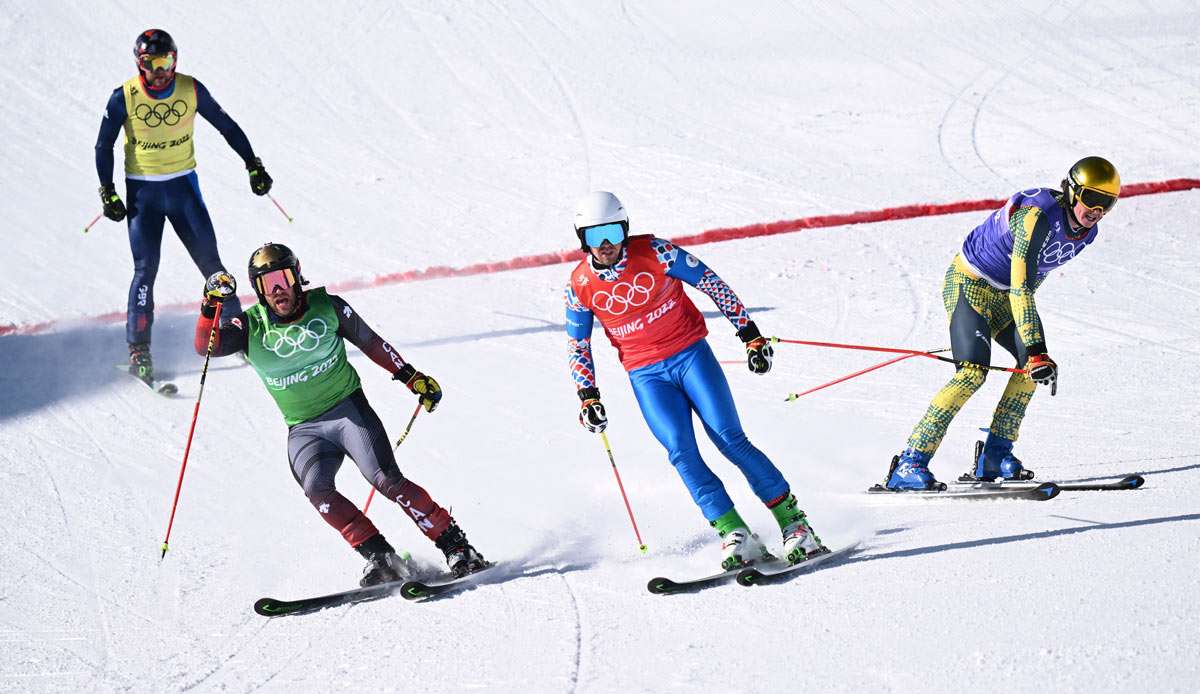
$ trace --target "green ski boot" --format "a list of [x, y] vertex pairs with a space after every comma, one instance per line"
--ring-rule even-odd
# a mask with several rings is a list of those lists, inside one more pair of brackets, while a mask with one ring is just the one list
[[822, 543], [808, 522], [805, 513], [797, 508], [798, 503], [794, 495], [789, 494], [787, 498], [770, 508], [782, 531], [784, 559], [791, 565], [797, 564], [815, 555], [829, 551]]
[[746, 567], [760, 561], [769, 561], [774, 559], [757, 535], [751, 532], [736, 510], [732, 509], [709, 524], [716, 528], [722, 540], [722, 548], [723, 558], [721, 563], [722, 569], [728, 571]]

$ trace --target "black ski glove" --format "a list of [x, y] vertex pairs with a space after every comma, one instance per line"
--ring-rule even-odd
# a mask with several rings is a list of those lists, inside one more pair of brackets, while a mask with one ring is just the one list
[[608, 422], [604, 406], [600, 401], [600, 393], [597, 387], [588, 387], [579, 390], [577, 394], [582, 402], [579, 417], [580, 424], [591, 433], [599, 433], [605, 430]]
[[751, 321], [737, 332], [738, 337], [742, 340], [746, 347], [748, 368], [752, 372], [760, 375], [769, 372], [772, 366], [773, 358], [773, 348], [769, 341], [761, 335], [755, 323]]
[[108, 183], [99, 187], [99, 193], [103, 208], [103, 215], [113, 221], [122, 221], [126, 215], [126, 208], [119, 196], [116, 192], [114, 184]]
[[436, 380], [418, 371], [410, 364], [405, 364], [392, 378], [401, 381], [415, 394], [419, 396], [419, 402], [427, 412], [433, 412], [438, 405], [442, 397], [442, 391]]
[[1057, 388], [1057, 365], [1046, 353], [1029, 355], [1026, 364], [1026, 369], [1029, 376], [1035, 383], [1051, 386], [1051, 395], [1055, 395]]
[[266, 171], [259, 157], [255, 157], [246, 162], [246, 167], [249, 174], [250, 186], [253, 193], [259, 196], [266, 195], [270, 190], [273, 184], [273, 180]]

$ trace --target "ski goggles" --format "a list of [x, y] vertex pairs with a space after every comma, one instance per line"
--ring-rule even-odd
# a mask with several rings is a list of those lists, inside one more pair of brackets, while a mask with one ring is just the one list
[[625, 226], [620, 223], [608, 223], [580, 229], [585, 245], [592, 248], [599, 248], [606, 241], [615, 246], [623, 242], [625, 238]]
[[1107, 213], [1116, 204], [1118, 197], [1090, 187], [1076, 185], [1072, 185], [1073, 189], [1075, 200], [1082, 203], [1086, 208]]
[[176, 59], [175, 54], [171, 53], [155, 55], [146, 54], [139, 57], [139, 64], [143, 71], [152, 73], [157, 70], [170, 71], [174, 68]]
[[270, 295], [277, 288], [281, 288], [286, 291], [296, 284], [296, 276], [291, 268], [284, 268], [277, 270], [268, 272], [255, 278], [256, 285], [260, 293], [264, 295]]

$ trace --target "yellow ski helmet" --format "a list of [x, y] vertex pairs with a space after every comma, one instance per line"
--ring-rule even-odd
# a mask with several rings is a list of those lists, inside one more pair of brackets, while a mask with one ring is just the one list
[[1096, 156], [1088, 156], [1075, 163], [1069, 171], [1068, 178], [1063, 180], [1063, 192], [1069, 207], [1073, 207], [1079, 201], [1086, 207], [1107, 212], [1115, 205], [1121, 191], [1121, 178], [1114, 165], [1104, 158]]

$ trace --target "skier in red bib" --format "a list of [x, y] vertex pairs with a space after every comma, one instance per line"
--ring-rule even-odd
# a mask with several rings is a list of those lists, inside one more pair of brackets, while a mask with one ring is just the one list
[[746, 348], [749, 370], [763, 375], [771, 368], [773, 351], [732, 289], [699, 259], [668, 241], [649, 235], [629, 236], [629, 219], [618, 197], [601, 190], [585, 197], [577, 203], [574, 227], [586, 256], [573, 270], [565, 294], [570, 367], [581, 403], [580, 423], [591, 432], [603, 432], [608, 422], [600, 397], [591, 350], [593, 323], [598, 318], [628, 374], [643, 416], [705, 516], [722, 539], [723, 569], [739, 568], [770, 556], [759, 537], [750, 531], [720, 481], [699, 455], [692, 422], [693, 410], [719, 451], [739, 468], [758, 497], [770, 509], [782, 530], [785, 556], [793, 564], [825, 550], [778, 468], [745, 436], [725, 377], [706, 340], [707, 330], [702, 316], [682, 288], [685, 282], [710, 296], [733, 326]]

